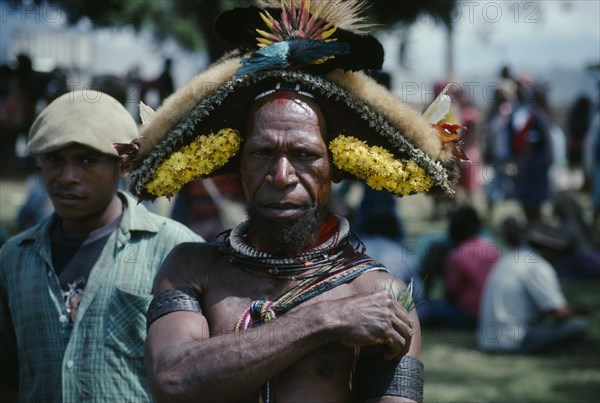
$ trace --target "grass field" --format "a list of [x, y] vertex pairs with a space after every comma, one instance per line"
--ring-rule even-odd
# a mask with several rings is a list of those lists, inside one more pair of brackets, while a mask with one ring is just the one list
[[[563, 283], [563, 288], [569, 300], [588, 308], [589, 333], [585, 342], [568, 353], [551, 356], [524, 356], [490, 355], [479, 352], [476, 347], [476, 336], [474, 332], [442, 330], [426, 330], [423, 334], [422, 359], [426, 367], [425, 402], [600, 402], [600, 282]], [[430, 198], [416, 196], [401, 200], [400, 209], [406, 231], [412, 237], [445, 230], [445, 224], [442, 220], [432, 221], [428, 219], [432, 207]], [[25, 197], [23, 183], [0, 181], [0, 223], [11, 229], [15, 211]], [[505, 202], [492, 217], [483, 217], [492, 231], [501, 218], [511, 214], [518, 214], [518, 208], [514, 203]]]
[[[422, 359], [425, 365], [425, 402], [553, 402], [600, 402], [600, 281], [590, 282], [563, 282], [561, 286], [570, 302], [584, 306], [590, 311], [587, 315], [589, 330], [586, 340], [570, 352], [558, 355], [524, 356], [487, 354], [478, 351], [475, 332], [447, 330], [424, 330], [422, 340]], [[447, 225], [444, 220], [429, 220], [433, 208], [431, 198], [418, 195], [402, 199], [399, 204], [406, 233], [415, 240], [421, 235], [444, 231]], [[521, 217], [520, 207], [513, 201], [507, 201], [498, 206], [492, 217], [483, 215], [482, 218], [488, 231], [493, 234], [497, 234], [500, 222], [509, 215]], [[474, 200], [474, 204], [480, 212], [485, 210], [481, 196]], [[551, 219], [549, 205], [544, 210], [547, 219]], [[582, 204], [587, 206], [587, 200], [583, 197]]]
[[439, 330], [423, 331], [423, 360], [426, 369], [425, 402], [600, 402], [600, 282], [586, 282], [584, 283], [563, 283], [563, 288], [569, 300], [586, 306], [589, 310], [587, 317], [589, 328], [589, 333], [585, 341], [568, 353], [557, 355], [521, 356], [484, 354], [476, 349], [476, 336], [474, 332]]

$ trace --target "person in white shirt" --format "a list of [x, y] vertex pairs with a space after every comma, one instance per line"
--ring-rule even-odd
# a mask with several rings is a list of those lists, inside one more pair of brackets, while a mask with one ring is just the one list
[[[509, 249], [503, 255], [501, 259], [494, 267], [486, 283], [482, 299], [478, 335], [479, 349], [490, 352], [502, 352], [527, 354], [561, 350], [584, 338], [587, 327], [586, 321], [575, 314], [574, 309], [570, 306], [561, 290], [558, 278], [551, 263], [568, 244], [568, 239], [557, 230], [544, 224], [537, 224], [523, 231], [514, 219], [510, 218], [504, 224], [504, 233]], [[527, 245], [521, 244], [521, 234], [527, 241]]]

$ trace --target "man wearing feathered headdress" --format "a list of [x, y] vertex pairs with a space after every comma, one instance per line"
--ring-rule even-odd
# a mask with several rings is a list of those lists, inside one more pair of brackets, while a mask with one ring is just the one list
[[149, 309], [146, 364], [154, 397], [159, 401], [363, 401], [385, 397], [391, 401], [422, 401], [424, 368], [420, 361], [420, 329], [412, 298], [412, 286], [404, 284], [366, 254], [363, 243], [350, 231], [348, 221], [327, 211], [332, 181], [351, 177], [399, 196], [436, 191], [452, 193], [455, 156], [459, 151], [455, 127], [435, 124], [447, 113], [448, 100], [444, 95], [422, 116], [409, 109], [362, 71], [381, 68], [384, 52], [379, 42], [365, 32], [362, 1], [259, 1], [259, 7], [237, 8], [220, 15], [215, 25], [219, 36], [242, 50], [223, 59], [169, 98], [156, 112], [144, 108], [141, 135], [135, 142], [118, 146], [124, 160], [133, 166], [131, 188], [140, 200], [172, 195], [190, 180], [230, 172], [240, 173], [248, 206], [248, 220], [219, 236], [214, 244], [186, 244], [176, 248], [167, 259], [155, 281], [155, 297]]

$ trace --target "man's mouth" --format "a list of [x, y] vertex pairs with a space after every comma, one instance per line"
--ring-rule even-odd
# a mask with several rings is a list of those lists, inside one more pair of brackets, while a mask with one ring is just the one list
[[54, 198], [62, 201], [71, 202], [79, 201], [84, 199], [84, 197], [82, 194], [74, 192], [53, 192], [52, 194]]
[[264, 211], [268, 217], [281, 219], [288, 218], [293, 218], [297, 216], [304, 210], [302, 206], [297, 204], [291, 203], [270, 203], [263, 206]]
[[271, 203], [265, 205], [266, 208], [275, 209], [287, 210], [290, 209], [297, 209], [302, 207], [298, 205], [291, 203]]

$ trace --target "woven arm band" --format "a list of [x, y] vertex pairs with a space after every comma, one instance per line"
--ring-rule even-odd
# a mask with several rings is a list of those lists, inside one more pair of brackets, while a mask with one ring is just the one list
[[386, 361], [379, 357], [371, 357], [363, 361], [362, 369], [358, 370], [356, 382], [357, 391], [357, 397], [361, 401], [376, 397], [387, 396], [395, 396], [408, 398], [420, 403], [423, 403], [424, 373], [424, 367], [421, 361], [415, 358], [408, 356], [404, 356], [400, 361]]
[[147, 316], [147, 329], [157, 319], [169, 313], [179, 311], [191, 311], [201, 314], [202, 312], [200, 305], [197, 299], [195, 290], [191, 288], [174, 288], [163, 291], [153, 299], [148, 309]]

